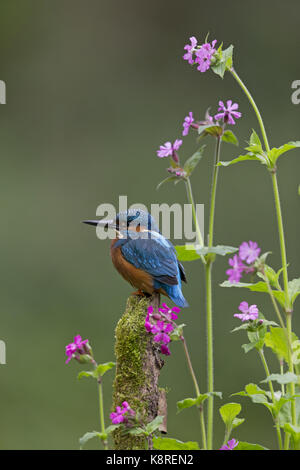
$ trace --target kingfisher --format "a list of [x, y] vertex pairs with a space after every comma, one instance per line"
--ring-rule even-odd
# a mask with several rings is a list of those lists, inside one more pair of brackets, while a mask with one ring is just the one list
[[154, 219], [151, 214], [141, 209], [128, 209], [127, 211], [121, 212], [113, 219], [109, 220], [85, 220], [84, 223], [94, 226], [100, 226], [115, 230], [115, 238], [111, 241], [110, 252], [113, 264], [116, 269], [124, 279], [138, 290], [133, 294], [140, 295], [152, 295], [155, 293], [162, 294], [168, 297], [179, 307], [187, 307], [188, 304], [182, 293], [182, 281], [187, 282], [184, 268], [177, 258], [175, 249], [171, 242], [162, 235]]

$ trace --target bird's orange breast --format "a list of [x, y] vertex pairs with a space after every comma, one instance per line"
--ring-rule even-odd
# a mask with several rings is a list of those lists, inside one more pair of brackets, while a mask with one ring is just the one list
[[127, 261], [123, 256], [121, 251], [121, 247], [114, 247], [117, 240], [117, 238], [111, 242], [111, 255], [112, 261], [114, 265], [117, 270], [126, 281], [136, 288], [141, 290], [149, 294], [153, 294], [154, 290], [153, 284], [153, 280], [152, 276], [148, 273], [136, 267]]

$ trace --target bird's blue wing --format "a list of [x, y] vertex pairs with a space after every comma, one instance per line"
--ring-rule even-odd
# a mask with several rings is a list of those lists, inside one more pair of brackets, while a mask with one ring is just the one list
[[145, 271], [152, 275], [154, 279], [165, 284], [170, 285], [178, 284], [179, 272], [179, 266], [174, 247], [171, 243], [161, 235], [157, 234], [151, 238], [143, 238], [142, 233], [140, 238], [136, 237], [133, 239], [128, 239], [121, 244], [121, 250], [125, 259], [136, 267]]

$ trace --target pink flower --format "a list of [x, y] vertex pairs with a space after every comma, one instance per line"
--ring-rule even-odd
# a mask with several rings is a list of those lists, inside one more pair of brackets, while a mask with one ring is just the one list
[[198, 64], [197, 70], [201, 72], [205, 72], [210, 68], [211, 62], [212, 57], [216, 51], [215, 46], [217, 41], [215, 39], [211, 44], [209, 43], [204, 43], [195, 53], [196, 58], [194, 62]]
[[165, 144], [160, 146], [159, 150], [157, 150], [157, 156], [161, 158], [171, 156], [176, 163], [178, 163], [179, 159], [177, 153], [176, 153], [182, 144], [182, 140], [178, 139], [176, 139], [173, 145], [171, 142], [166, 142]]
[[197, 45], [197, 39], [194, 37], [190, 37], [190, 39], [191, 45], [186, 45], [184, 48], [187, 52], [184, 54], [183, 59], [188, 61], [189, 64], [192, 65], [194, 64], [193, 54]]
[[219, 450], [233, 450], [239, 443], [239, 441], [236, 441], [234, 438], [230, 440], [227, 443], [227, 445], [223, 445]]
[[124, 416], [122, 416], [126, 413], [126, 409], [123, 409], [119, 406], [117, 406], [116, 409], [116, 411], [111, 413], [110, 415], [110, 419], [111, 419], [113, 424], [119, 424], [123, 422], [124, 420]]
[[232, 268], [227, 270], [226, 273], [229, 277], [228, 279], [230, 283], [239, 282], [242, 276], [242, 274], [245, 268], [245, 266], [242, 262], [238, 255], [234, 255], [234, 257], [228, 260], [229, 264]]
[[78, 335], [74, 337], [74, 342], [69, 344], [65, 347], [65, 352], [67, 356], [67, 360], [64, 362], [68, 363], [74, 356], [76, 359], [76, 354], [79, 356], [83, 354], [87, 354], [89, 351], [85, 345], [89, 342], [88, 341], [87, 339], [83, 341], [80, 335]]
[[181, 309], [179, 307], [175, 307], [169, 308], [166, 303], [162, 303], [162, 308], [157, 309], [170, 321], [170, 320], [174, 320], [178, 319], [177, 313], [180, 313]]
[[122, 408], [119, 406], [116, 407], [116, 411], [111, 413], [110, 415], [110, 419], [111, 419], [113, 424], [119, 424], [126, 421], [126, 415], [134, 416], [135, 414], [134, 410], [129, 406], [128, 402], [124, 401], [122, 404]]
[[232, 100], [228, 100], [227, 103], [227, 108], [224, 104], [223, 101], [219, 101], [219, 106], [218, 111], [222, 111], [223, 112], [217, 114], [214, 116], [215, 120], [220, 121], [218, 120], [223, 119], [225, 123], [231, 124], [233, 125], [235, 124], [235, 120], [233, 118], [239, 119], [242, 115], [241, 113], [237, 111], [238, 107], [239, 107], [237, 103], [232, 104]]
[[173, 325], [170, 323], [164, 323], [164, 321], [157, 321], [156, 325], [153, 325], [151, 333], [155, 334], [154, 339], [154, 341], [159, 343], [168, 344], [171, 340], [168, 334], [169, 333], [173, 331], [174, 329]]
[[243, 322], [251, 320], [256, 320], [258, 317], [258, 310], [257, 305], [251, 305], [249, 306], [247, 302], [243, 301], [239, 306], [239, 310], [243, 313], [238, 313], [234, 314], [234, 317], [238, 318]]
[[170, 352], [167, 346], [171, 341], [170, 334], [174, 329], [173, 319], [174, 320], [178, 318], [177, 314], [182, 310], [178, 307], [169, 308], [167, 304], [163, 303], [161, 308], [159, 308], [157, 313], [154, 313], [154, 310], [152, 306], [149, 305], [147, 315], [145, 321], [145, 328], [149, 333], [154, 334], [153, 341], [160, 344], [161, 353], [166, 355], [170, 355]]
[[171, 354], [169, 349], [167, 345], [163, 344], [161, 346], [161, 353], [165, 355], [169, 355]]
[[183, 130], [182, 135], [184, 136], [188, 135], [190, 127], [194, 121], [193, 114], [192, 112], [189, 112], [188, 116], [185, 117], [183, 124]]
[[257, 243], [252, 241], [247, 242], [244, 242], [240, 245], [239, 250], [239, 257], [243, 260], [247, 262], [249, 264], [253, 263], [258, 257], [260, 253], [261, 249], [259, 248]]

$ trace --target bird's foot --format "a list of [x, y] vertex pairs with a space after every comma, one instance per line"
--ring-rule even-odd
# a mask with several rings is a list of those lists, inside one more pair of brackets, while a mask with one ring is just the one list
[[132, 292], [132, 295], [139, 296], [141, 296], [145, 297], [146, 295], [143, 291], [139, 289], [139, 290]]

